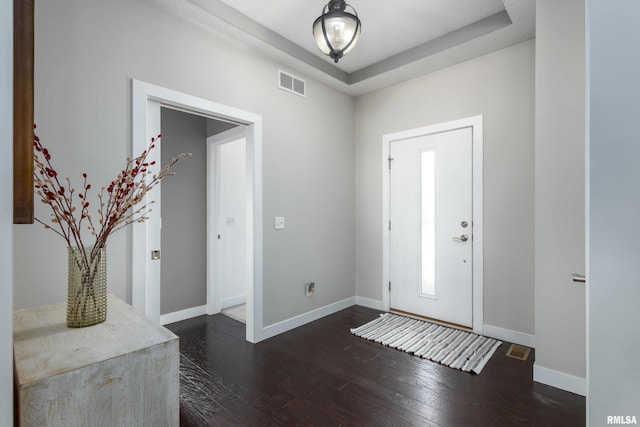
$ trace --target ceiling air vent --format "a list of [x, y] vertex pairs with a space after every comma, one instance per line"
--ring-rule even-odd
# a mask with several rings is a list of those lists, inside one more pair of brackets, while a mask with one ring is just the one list
[[306, 97], [306, 82], [303, 80], [297, 77], [287, 73], [281, 70], [278, 70], [278, 87], [284, 90], [301, 96]]

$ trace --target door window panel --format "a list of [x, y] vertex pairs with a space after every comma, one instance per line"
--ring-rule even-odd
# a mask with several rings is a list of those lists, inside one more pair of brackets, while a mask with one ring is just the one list
[[425, 151], [421, 153], [421, 294], [429, 296], [435, 296], [435, 192], [435, 151]]

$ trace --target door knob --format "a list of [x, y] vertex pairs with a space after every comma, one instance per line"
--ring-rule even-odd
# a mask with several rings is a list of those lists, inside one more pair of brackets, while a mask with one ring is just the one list
[[466, 242], [468, 240], [468, 236], [464, 234], [463, 234], [459, 237], [453, 237], [452, 240], [457, 241]]

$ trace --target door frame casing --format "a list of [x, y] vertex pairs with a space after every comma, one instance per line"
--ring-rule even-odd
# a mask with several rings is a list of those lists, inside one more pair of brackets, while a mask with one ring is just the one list
[[470, 117], [408, 130], [383, 135], [382, 142], [382, 310], [390, 311], [390, 294], [389, 290], [390, 274], [390, 232], [389, 228], [390, 214], [390, 172], [389, 163], [391, 142], [411, 139], [427, 135], [471, 127], [472, 131], [472, 205], [473, 243], [472, 252], [473, 258], [472, 281], [472, 324], [474, 333], [482, 334], [483, 330], [483, 115], [479, 115]]
[[[263, 339], [263, 226], [262, 199], [262, 118], [258, 115], [169, 89], [132, 79], [132, 149], [134, 154], [145, 150], [152, 136], [148, 128], [149, 114], [160, 115], [158, 105], [210, 118], [225, 120], [245, 126], [246, 134], [247, 190], [247, 243], [247, 274], [249, 278], [249, 285], [247, 289], [247, 307], [246, 340], [255, 343]], [[154, 322], [159, 324], [160, 310], [160, 283], [149, 279], [148, 266], [150, 259], [150, 251], [157, 248], [150, 246], [156, 241], [150, 228], [150, 221], [132, 224], [132, 304], [135, 309], [144, 314]], [[161, 210], [157, 203], [150, 214], [155, 215]], [[148, 203], [153, 200], [148, 193], [142, 203]]]

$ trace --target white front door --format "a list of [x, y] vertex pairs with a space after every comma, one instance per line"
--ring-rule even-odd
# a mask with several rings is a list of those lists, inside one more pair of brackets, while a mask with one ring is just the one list
[[473, 286], [472, 173], [472, 126], [392, 141], [389, 148], [391, 160], [390, 179], [390, 308], [399, 310], [465, 326], [472, 327]]

